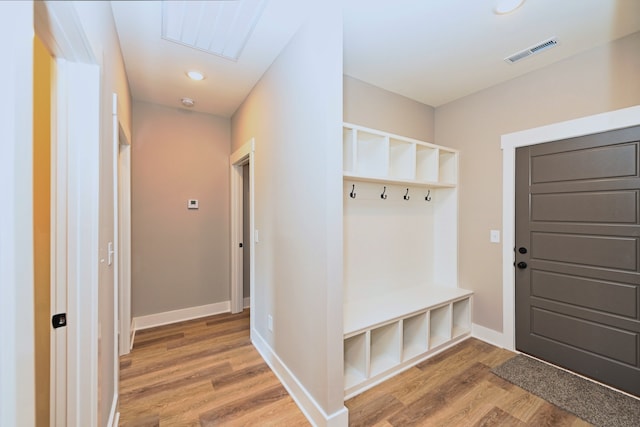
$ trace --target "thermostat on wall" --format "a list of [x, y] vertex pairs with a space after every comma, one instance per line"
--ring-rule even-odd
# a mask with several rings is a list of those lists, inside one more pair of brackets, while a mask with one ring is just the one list
[[188, 202], [188, 209], [198, 209], [198, 200], [196, 199], [189, 199]]

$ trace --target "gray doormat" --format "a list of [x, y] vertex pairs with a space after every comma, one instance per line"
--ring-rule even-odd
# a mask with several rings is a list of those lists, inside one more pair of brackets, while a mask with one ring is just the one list
[[491, 370], [494, 374], [542, 398], [596, 426], [617, 427], [640, 427], [640, 400], [632, 398], [628, 396], [587, 380], [524, 355], [519, 354]]

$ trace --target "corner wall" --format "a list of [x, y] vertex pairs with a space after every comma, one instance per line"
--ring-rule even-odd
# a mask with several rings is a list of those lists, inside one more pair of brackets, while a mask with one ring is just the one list
[[[342, 18], [339, 5], [332, 1], [315, 5], [311, 20], [303, 26], [261, 79], [232, 118], [232, 152], [254, 136], [255, 140], [255, 225], [260, 235], [255, 247], [255, 281], [252, 293], [255, 304], [251, 313], [255, 327], [251, 334], [255, 343], [272, 365], [304, 413], [318, 425], [347, 425], [347, 412], [343, 405], [342, 254], [342, 129]], [[273, 332], [268, 327], [268, 316], [273, 317]]]
[[[141, 102], [133, 102], [132, 184], [132, 318], [218, 303], [227, 303], [230, 297], [229, 241], [230, 233], [229, 157], [230, 153], [230, 123], [228, 119], [206, 114]], [[187, 199], [199, 199], [199, 209], [187, 209]]]
[[626, 37], [477, 93], [436, 108], [435, 113], [435, 143], [461, 149], [460, 172], [459, 285], [464, 288], [474, 290], [474, 323], [496, 331], [503, 330], [502, 305], [502, 244], [489, 243], [489, 229], [502, 229], [502, 154], [500, 149], [501, 135], [513, 132], [640, 104], [640, 32]]
[[379, 130], [428, 142], [434, 142], [434, 119], [435, 109], [429, 106], [346, 75], [345, 74], [343, 82], [344, 93], [343, 97], [344, 121]]

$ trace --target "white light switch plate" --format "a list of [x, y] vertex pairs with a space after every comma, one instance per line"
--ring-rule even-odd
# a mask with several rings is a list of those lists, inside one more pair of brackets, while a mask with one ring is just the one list
[[500, 241], [500, 231], [498, 230], [490, 230], [490, 242], [495, 243], [499, 243]]

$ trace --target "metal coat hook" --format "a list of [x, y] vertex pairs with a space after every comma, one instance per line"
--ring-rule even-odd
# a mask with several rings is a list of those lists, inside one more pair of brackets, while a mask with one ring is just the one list
[[355, 184], [352, 185], [352, 190], [349, 195], [351, 198], [355, 199], [356, 197], [355, 188]]
[[431, 201], [430, 190], [428, 190], [428, 192], [425, 198], [425, 200], [429, 202]]
[[408, 196], [409, 191], [409, 187], [408, 189], [407, 187], [405, 195], [403, 196], [404, 200], [409, 200], [410, 198], [410, 196]]
[[388, 195], [384, 194], [386, 193], [386, 186], [384, 186], [383, 189], [383, 191], [381, 195], [380, 194], [381, 199], [382, 199], [386, 200], [388, 196]]

